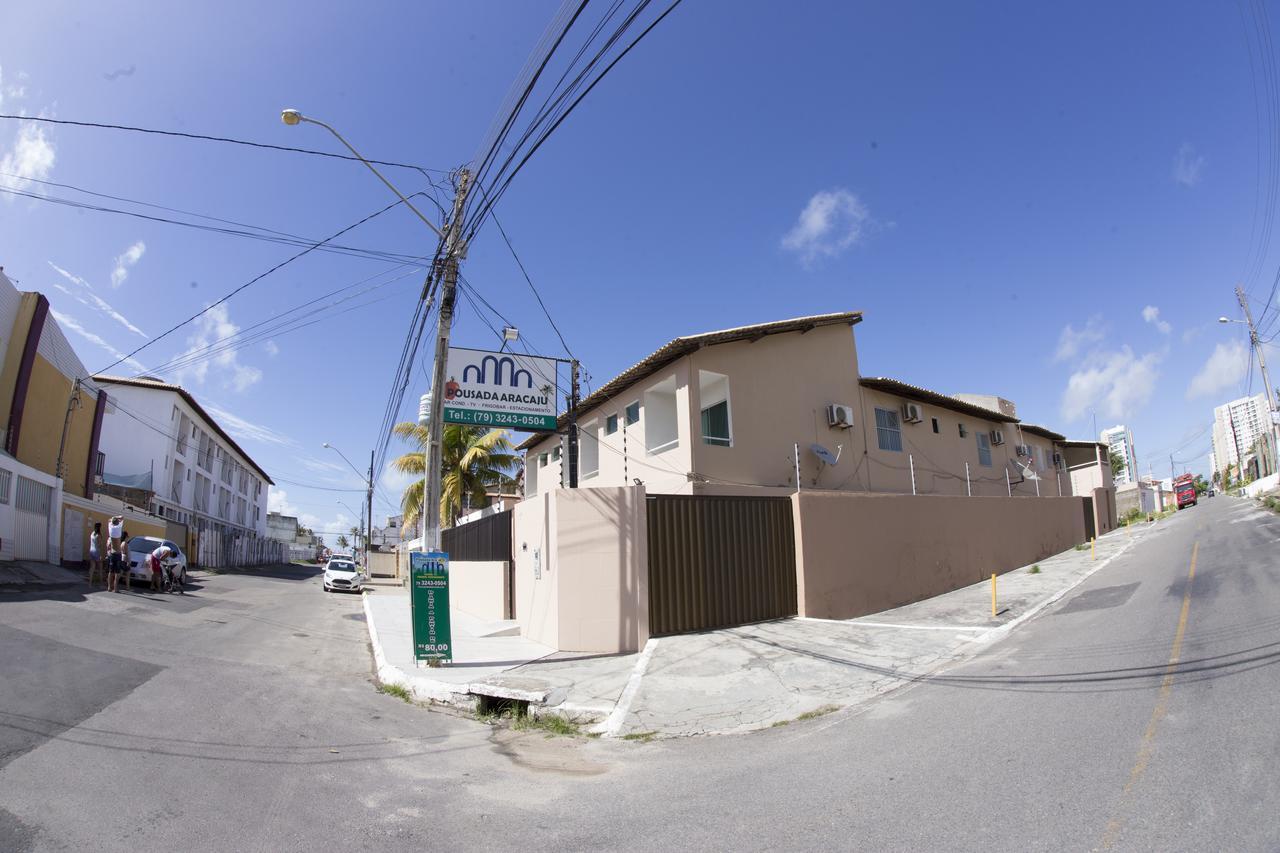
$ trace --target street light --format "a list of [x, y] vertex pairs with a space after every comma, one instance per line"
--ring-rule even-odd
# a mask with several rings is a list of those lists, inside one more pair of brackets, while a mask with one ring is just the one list
[[[328, 442], [323, 442], [322, 447], [332, 450], [337, 453], [366, 484], [367, 523], [365, 541], [365, 566], [369, 567], [368, 555], [372, 536], [372, 505], [373, 483], [373, 466], [374, 456], [371, 450], [371, 456], [369, 472], [367, 476], [358, 470], [350, 460], [337, 448]], [[353, 513], [358, 516], [364, 513]]]
[[331, 126], [322, 121], [305, 116], [295, 109], [284, 109], [281, 115], [283, 123], [290, 126], [295, 126], [303, 122], [314, 124], [324, 128], [332, 134], [358, 159], [365, 165], [411, 210], [443, 240], [446, 236], [442, 231], [411, 203], [407, 197], [403, 194]]
[[[462, 226], [463, 214], [473, 178], [469, 169], [459, 170], [455, 198], [445, 231], [439, 228], [410, 203], [408, 199], [332, 127], [321, 121], [307, 117], [295, 109], [286, 109], [281, 112], [281, 120], [290, 127], [306, 122], [324, 127], [363, 163], [441, 239], [437, 253], [440, 263], [434, 266], [429, 280], [437, 280], [441, 286], [431, 389], [438, 389], [444, 386], [460, 261], [466, 254], [466, 241]], [[427, 444], [424, 455], [423, 547], [429, 552], [440, 548], [440, 520], [439, 505], [442, 488], [441, 476], [443, 421], [443, 405], [437, 405], [430, 412]], [[371, 506], [372, 468], [371, 464], [370, 485], [370, 502]]]

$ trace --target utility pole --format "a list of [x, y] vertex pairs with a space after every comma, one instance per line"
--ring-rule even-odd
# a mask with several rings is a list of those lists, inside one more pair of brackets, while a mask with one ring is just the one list
[[1276, 434], [1275, 414], [1276, 410], [1274, 395], [1265, 360], [1264, 349], [1260, 341], [1252, 316], [1247, 297], [1242, 287], [1236, 286], [1236, 294], [1240, 305], [1244, 313], [1249, 330], [1251, 343], [1259, 363], [1268, 406], [1268, 434], [1274, 438]]
[[367, 570], [371, 572], [372, 570], [370, 563], [369, 556], [372, 540], [372, 508], [373, 486], [374, 452], [371, 449], [371, 459], [370, 463], [367, 496], [367, 509], [368, 519], [366, 533], [366, 554], [365, 565]]
[[437, 552], [440, 548], [440, 519], [443, 415], [445, 401], [443, 392], [460, 261], [465, 256], [467, 248], [462, 237], [462, 216], [472, 177], [470, 170], [462, 169], [459, 173], [458, 187], [448, 228], [445, 234], [439, 317], [431, 391], [433, 395], [425, 460], [424, 517], [424, 550]]
[[1175, 477], [1175, 469], [1173, 456], [1174, 455], [1170, 454], [1170, 460], [1171, 482]]
[[568, 488], [573, 489], [578, 488], [579, 471], [579, 434], [577, 422], [577, 409], [580, 403], [579, 372], [579, 362], [575, 359], [570, 363], [571, 383], [571, 391], [568, 402], [568, 464], [569, 468], [568, 483]]

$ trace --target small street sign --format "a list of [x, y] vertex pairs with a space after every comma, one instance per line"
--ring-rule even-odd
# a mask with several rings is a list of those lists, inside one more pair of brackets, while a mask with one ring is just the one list
[[448, 354], [443, 400], [443, 420], [448, 423], [472, 424], [528, 430], [555, 430], [557, 423], [557, 360], [512, 353], [451, 347]]
[[415, 661], [434, 660], [444, 663], [452, 662], [452, 651], [449, 604], [449, 555], [442, 552], [410, 552], [411, 616]]

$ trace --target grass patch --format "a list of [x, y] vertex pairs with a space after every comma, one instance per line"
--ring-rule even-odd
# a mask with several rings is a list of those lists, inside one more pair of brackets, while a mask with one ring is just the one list
[[796, 718], [797, 721], [803, 721], [813, 719], [824, 716], [839, 710], [839, 707], [835, 705], [825, 705], [816, 709], [803, 713]]
[[1029, 570], [1029, 574], [1037, 574], [1041, 573], [1041, 568], [1039, 564], [1034, 564]]
[[1087, 550], [1088, 546], [1084, 544], [1078, 544], [1073, 547], [1078, 552]]
[[632, 732], [622, 736], [622, 740], [646, 743], [656, 738], [657, 732], [653, 731]]
[[779, 720], [774, 722], [771, 726], [771, 728], [775, 728], [788, 726], [792, 721], [790, 720]]
[[412, 703], [412, 694], [404, 685], [391, 683], [383, 683], [378, 686], [378, 692], [388, 695], [394, 696], [408, 703]]
[[549, 736], [576, 736], [580, 734], [579, 726], [572, 721], [562, 716], [551, 714], [536, 716], [525, 713], [514, 718], [513, 728], [519, 731], [543, 731]]

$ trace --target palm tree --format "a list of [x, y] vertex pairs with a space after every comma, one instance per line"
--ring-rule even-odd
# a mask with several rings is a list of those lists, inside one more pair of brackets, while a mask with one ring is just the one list
[[348, 548], [349, 543], [345, 535], [339, 534], [336, 540], [336, 544], [338, 548], [344, 551]]
[[[510, 473], [520, 462], [506, 430], [451, 423], [443, 425], [442, 484], [440, 504], [441, 526], [446, 527], [453, 524], [466, 500], [473, 509], [487, 505], [487, 490], [511, 478]], [[395, 459], [392, 464], [397, 471], [418, 477], [405, 490], [402, 499], [403, 524], [408, 527], [417, 521], [421, 513], [424, 486], [425, 460], [424, 448], [428, 440], [428, 428], [414, 423], [404, 422], [396, 425], [393, 430], [396, 435], [411, 442], [418, 448]]]
[[362, 534], [361, 528], [357, 526], [352, 526], [349, 531], [352, 535], [352, 541], [358, 545]]

